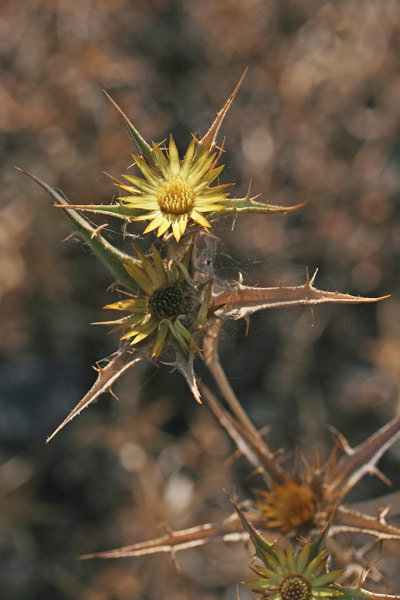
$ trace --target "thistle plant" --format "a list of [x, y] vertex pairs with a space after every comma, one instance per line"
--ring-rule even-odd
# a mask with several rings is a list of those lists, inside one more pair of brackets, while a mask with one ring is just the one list
[[[93, 387], [49, 438], [48, 441], [78, 414], [112, 386], [118, 377], [134, 364], [147, 357], [155, 359], [160, 357], [165, 346], [171, 342], [175, 350], [175, 357], [171, 362], [184, 376], [195, 398], [201, 401], [193, 366], [194, 353], [202, 355], [219, 385], [226, 386], [225, 376], [219, 364], [217, 347], [220, 330], [224, 320], [246, 318], [255, 312], [269, 308], [302, 305], [312, 306], [322, 303], [350, 303], [375, 302], [383, 298], [366, 298], [319, 290], [313, 286], [316, 274], [302, 286], [294, 287], [260, 288], [244, 286], [241, 281], [232, 283], [217, 293], [212, 292], [213, 280], [198, 269], [189, 273], [182, 254], [189, 247], [193, 266], [199, 263], [197, 255], [199, 236], [203, 237], [214, 219], [248, 213], [268, 214], [289, 212], [298, 209], [301, 205], [287, 207], [270, 205], [259, 202], [250, 195], [250, 185], [246, 197], [229, 199], [227, 191], [232, 184], [211, 185], [223, 170], [217, 166], [222, 150], [215, 152], [219, 129], [244, 79], [246, 70], [232, 93], [203, 138], [193, 138], [183, 159], [179, 159], [177, 148], [171, 135], [168, 149], [162, 150], [159, 144], [148, 144], [121, 109], [117, 108], [141, 156], [132, 157], [144, 177], [126, 176], [131, 187], [115, 179], [118, 186], [132, 195], [121, 197], [116, 205], [72, 205], [55, 190], [31, 174], [26, 173], [47, 191], [70, 220], [77, 235], [81, 237], [112, 274], [114, 278], [131, 292], [143, 291], [146, 296], [137, 295], [129, 300], [121, 301], [107, 306], [119, 310], [126, 310], [131, 313], [116, 324], [119, 329], [129, 329], [121, 336], [121, 346], [105, 367], [98, 366], [98, 377]], [[135, 250], [136, 257], [118, 250], [103, 237], [102, 226], [96, 228], [83, 216], [82, 212], [112, 216], [124, 221], [125, 230], [133, 221], [151, 220], [144, 233], [152, 233], [156, 228], [158, 237], [162, 235], [167, 249], [165, 258], [153, 249], [154, 268], [141, 250]], [[236, 415], [251, 428], [241, 404], [228, 392], [228, 401]], [[175, 264], [171, 263], [173, 243], [167, 235], [170, 228], [178, 245], [174, 251], [178, 258]], [[208, 285], [206, 297], [202, 286], [193, 286], [188, 279]], [[192, 319], [192, 305], [201, 307], [196, 320]], [[169, 304], [160, 311], [156, 305], [162, 302]], [[186, 326], [190, 312], [191, 328]], [[181, 299], [177, 303], [177, 293]]]
[[[285, 552], [276, 542], [268, 543], [250, 524], [240, 507], [234, 503], [235, 512], [222, 523], [206, 524], [120, 549], [85, 556], [108, 558], [181, 550], [218, 539], [229, 541], [252, 540], [263, 565], [256, 568], [258, 579], [248, 582], [262, 597], [274, 600], [311, 600], [315, 598], [356, 597], [356, 593], [337, 586], [335, 582], [343, 571], [326, 572], [327, 554], [321, 546], [339, 532], [365, 533], [377, 540], [387, 539], [400, 540], [400, 530], [386, 522], [383, 513], [374, 519], [343, 505], [343, 499], [366, 473], [378, 473], [376, 464], [381, 456], [400, 436], [400, 419], [395, 419], [358, 447], [352, 450], [341, 435], [328, 460], [296, 469], [294, 475], [282, 466], [282, 456], [270, 449], [249, 418], [230, 385], [219, 360], [218, 345], [222, 327], [227, 320], [249, 319], [253, 313], [266, 309], [334, 303], [371, 303], [385, 298], [366, 298], [343, 293], [320, 290], [315, 286], [316, 272], [300, 286], [251, 287], [244, 284], [242, 275], [222, 285], [212, 269], [205, 269], [199, 257], [202, 248], [214, 242], [213, 222], [223, 217], [236, 218], [245, 213], [264, 215], [276, 213], [284, 214], [299, 209], [302, 205], [288, 207], [265, 204], [251, 195], [250, 184], [245, 197], [230, 196], [233, 183], [219, 183], [224, 168], [220, 163], [224, 145], [218, 146], [218, 134], [223, 121], [243, 81], [244, 74], [205, 135], [198, 140], [194, 135], [181, 159], [172, 134], [167, 144], [146, 141], [122, 110], [109, 98], [120, 114], [136, 147], [133, 159], [138, 171], [137, 175], [123, 175], [123, 181], [111, 176], [119, 191], [118, 202], [98, 205], [72, 204], [54, 189], [31, 174], [26, 174], [45, 189], [71, 222], [74, 234], [82, 238], [111, 274], [118, 287], [119, 298], [104, 308], [123, 313], [119, 318], [101, 322], [120, 334], [119, 347], [103, 367], [97, 365], [98, 375], [93, 386], [48, 439], [52, 439], [62, 428], [111, 387], [121, 375], [143, 359], [176, 367], [184, 376], [193, 395], [199, 403], [204, 399], [237, 447], [263, 480], [250, 501], [252, 518], [258, 527], [275, 540], [278, 535], [292, 541], [298, 535], [308, 535], [308, 540], [296, 554], [288, 544]], [[150, 254], [136, 244], [130, 252], [120, 251], [104, 237], [103, 226], [95, 227], [85, 214], [113, 217], [123, 222], [123, 235], [132, 230], [152, 241]], [[198, 385], [194, 365], [194, 359], [203, 360], [213, 378], [224, 405], [203, 385]], [[337, 461], [339, 447], [344, 455]]]
[[[341, 566], [345, 548], [342, 544], [342, 534], [359, 534], [369, 537], [374, 543], [392, 540], [400, 543], [400, 529], [386, 520], [390, 507], [380, 509], [374, 517], [345, 503], [345, 498], [366, 474], [376, 474], [389, 484], [384, 474], [379, 471], [377, 464], [382, 455], [400, 438], [400, 418], [396, 417], [355, 448], [351, 448], [343, 436], [336, 431], [335, 443], [328, 459], [324, 463], [318, 457], [314, 464], [309, 464], [303, 459], [294, 474], [284, 466], [285, 451], [273, 452], [258, 433], [239, 423], [206, 387], [202, 385], [203, 398], [237, 447], [238, 452], [246, 458], [255, 475], [261, 477], [264, 487], [257, 486], [254, 490], [254, 497], [243, 502], [253, 523], [269, 540], [282, 539], [288, 542], [299, 536], [314, 536], [330, 522], [324, 538], [326, 544], [331, 547], [331, 558]], [[235, 503], [235, 512], [220, 522], [208, 523], [180, 531], [169, 531], [162, 537], [103, 552], [86, 555], [82, 558], [121, 558], [168, 552], [173, 554], [221, 540], [227, 543], [238, 543], [249, 539], [248, 530], [243, 531], [240, 507]], [[359, 569], [369, 569], [372, 565], [361, 549], [354, 546], [354, 562], [359, 565]], [[365, 553], [371, 549], [367, 544]]]

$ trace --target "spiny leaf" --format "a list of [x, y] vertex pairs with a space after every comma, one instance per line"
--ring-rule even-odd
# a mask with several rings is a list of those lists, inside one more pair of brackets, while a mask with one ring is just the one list
[[119, 377], [136, 363], [145, 358], [145, 351], [139, 352], [137, 351], [133, 353], [131, 347], [123, 347], [113, 357], [107, 365], [103, 368], [98, 367], [98, 376], [96, 382], [90, 390], [75, 407], [68, 416], [47, 440], [47, 443], [68, 423], [74, 419], [80, 412], [98, 399], [100, 395], [111, 390], [112, 386]]
[[310, 546], [309, 563], [320, 554], [324, 550], [324, 546], [329, 528], [330, 528], [331, 520], [328, 523], [316, 538], [311, 542]]
[[225, 494], [239, 516], [243, 526], [248, 533], [251, 540], [254, 546], [256, 551], [256, 555], [265, 563], [265, 553], [270, 554], [273, 558], [277, 559], [276, 555], [272, 548], [272, 545], [265, 539], [248, 519], [240, 508], [230, 496], [226, 490], [223, 490]]
[[164, 363], [177, 368], [184, 377], [193, 395], [197, 402], [201, 404], [201, 398], [200, 393], [198, 388], [194, 371], [193, 366], [193, 356], [191, 353], [186, 359], [179, 350], [176, 350], [176, 357], [174, 363]]
[[205, 136], [200, 140], [199, 145], [204, 146], [208, 146], [211, 150], [215, 147], [216, 143], [217, 136], [221, 125], [238, 92], [240, 88], [248, 70], [248, 67], [246, 67], [239, 81], [231, 95], [226, 102], [222, 108], [217, 114], [217, 116]]
[[221, 292], [213, 297], [214, 311], [218, 310], [217, 314], [226, 317], [243, 318], [261, 310], [301, 305], [312, 306], [325, 303], [365, 303], [376, 302], [390, 297], [368, 298], [335, 292], [319, 290], [313, 286], [317, 270], [311, 279], [307, 279], [306, 283], [302, 286], [290, 287], [283, 286], [267, 288], [248, 287], [238, 282], [233, 290]]
[[128, 261], [136, 261], [127, 254], [117, 249], [108, 242], [101, 234], [99, 229], [92, 226], [87, 220], [74, 210], [70, 208], [69, 202], [50, 186], [35, 176], [19, 168], [16, 169], [21, 172], [40, 185], [58, 204], [68, 209], [65, 213], [72, 224], [76, 234], [84, 240], [96, 256], [107, 268], [112, 274], [115, 279], [125, 285], [128, 289], [135, 290], [136, 286], [134, 282], [128, 274], [124, 265]]
[[131, 122], [126, 115], [111, 97], [105, 90], [103, 90], [104, 94], [117, 110], [122, 118], [124, 123], [128, 130], [130, 136], [134, 142], [137, 148], [142, 155], [149, 159], [152, 164], [156, 166], [156, 162], [152, 150], [150, 146], [144, 139], [137, 130]]
[[207, 523], [187, 529], [178, 531], [173, 531], [168, 528], [165, 536], [109, 551], [84, 555], [79, 558], [83, 559], [104, 558], [102, 559], [133, 557], [168, 552], [177, 552], [204, 545], [213, 542], [221, 541], [226, 542], [232, 542], [247, 541], [249, 538], [248, 534], [244, 531], [240, 520], [234, 513], [219, 523]]
[[390, 507], [382, 510], [378, 510], [375, 517], [353, 509], [351, 507], [340, 505], [337, 509], [335, 517], [335, 521], [331, 528], [330, 535], [336, 535], [342, 533], [358, 533], [373, 536], [380, 540], [400, 540], [400, 529], [388, 524], [385, 519]]
[[98, 205], [91, 204], [77, 205], [68, 204], [66, 205], [56, 205], [68, 211], [74, 211], [76, 210], [90, 212], [94, 214], [99, 214], [108, 216], [110, 215], [116, 218], [129, 222], [133, 217], [138, 216], [143, 213], [143, 210], [124, 206], [123, 204], [103, 205], [104, 204]]
[[355, 588], [347, 586], [333, 585], [331, 587], [336, 590], [340, 591], [343, 594], [340, 596], [341, 600], [398, 600], [400, 597], [399, 595], [381, 594], [371, 592], [366, 590], [359, 587]]
[[366, 473], [380, 475], [376, 465], [381, 457], [400, 437], [400, 417], [396, 417], [368, 438], [366, 441], [352, 449], [342, 435], [337, 434], [339, 444], [345, 454], [338, 462], [335, 469], [331, 475], [328, 485], [327, 493], [329, 497], [339, 499], [345, 496]]
[[299, 209], [305, 205], [303, 203], [293, 206], [281, 206], [262, 203], [255, 200], [258, 196], [252, 198], [247, 196], [245, 198], [233, 199], [226, 199], [219, 202], [219, 205], [223, 206], [223, 209], [211, 213], [207, 215], [208, 220], [215, 220], [222, 217], [233, 216], [249, 213], [268, 214], [285, 214]]

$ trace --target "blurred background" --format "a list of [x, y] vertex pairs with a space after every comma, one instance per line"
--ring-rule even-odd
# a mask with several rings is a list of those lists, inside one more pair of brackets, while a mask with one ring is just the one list
[[[258, 427], [271, 424], [270, 447], [299, 448], [311, 460], [317, 446], [325, 457], [332, 447], [329, 424], [340, 430], [354, 446], [399, 412], [400, 348], [400, 227], [399, 212], [400, 184], [400, 6], [396, 0], [220, 0], [129, 1], [125, 0], [3, 0], [0, 7], [0, 195], [0, 444], [0, 598], [7, 600], [234, 600], [236, 582], [249, 577], [249, 550], [242, 545], [214, 546], [177, 555], [183, 573], [177, 573], [168, 555], [111, 561], [76, 561], [79, 554], [110, 549], [161, 535], [163, 521], [176, 529], [223, 518], [231, 511], [220, 488], [249, 498], [254, 484], [244, 459], [228, 469], [224, 464], [234, 448], [205, 406], [197, 406], [180, 374], [143, 364], [128, 372], [114, 388], [121, 403], [106, 395], [45, 446], [45, 440], [93, 383], [95, 374], [90, 365], [116, 351], [119, 337], [89, 323], [105, 319], [101, 306], [114, 300], [108, 275], [79, 240], [61, 243], [71, 232], [69, 224], [41, 189], [13, 169], [16, 164], [61, 190], [74, 203], [108, 203], [117, 191], [101, 171], [120, 177], [131, 163], [132, 147], [118, 115], [101, 91], [106, 88], [147, 140], [160, 141], [172, 132], [182, 153], [195, 132], [204, 134], [248, 64], [249, 72], [222, 129], [226, 142], [224, 182], [236, 181], [234, 194], [245, 195], [249, 180], [265, 202], [288, 205], [306, 202], [304, 209], [287, 216], [246, 217], [217, 224], [216, 274], [225, 282], [243, 273], [246, 284], [302, 285], [306, 270], [318, 268], [318, 287], [369, 296], [392, 295], [377, 305], [320, 307], [313, 313], [300, 307], [254, 315], [246, 338], [244, 323], [228, 323], [223, 331], [221, 358], [235, 391]], [[389, 490], [378, 478], [366, 477], [347, 500], [357, 502], [377, 498]], [[379, 463], [397, 491], [400, 485], [400, 444], [396, 444]], [[398, 545], [380, 567], [385, 577], [375, 589], [395, 593]], [[120, 222], [108, 222], [107, 235], [114, 244], [121, 244]], [[249, 600], [251, 594], [241, 585], [240, 600]], [[200, 363], [198, 372], [208, 381]]]

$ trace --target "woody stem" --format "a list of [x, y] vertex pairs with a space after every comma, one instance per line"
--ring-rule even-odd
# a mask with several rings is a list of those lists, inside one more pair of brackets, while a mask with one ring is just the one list
[[222, 395], [236, 417], [243, 426], [251, 433], [257, 437], [259, 437], [259, 433], [251, 422], [241, 404], [232, 388], [220, 363], [218, 358], [214, 355], [213, 360], [208, 363], [207, 365]]

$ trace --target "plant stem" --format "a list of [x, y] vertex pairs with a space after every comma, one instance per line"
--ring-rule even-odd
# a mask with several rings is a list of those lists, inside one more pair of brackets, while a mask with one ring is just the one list
[[259, 434], [247, 415], [230, 384], [222, 367], [217, 356], [214, 355], [213, 359], [207, 365], [223, 397], [231, 409], [233, 413], [239, 421], [250, 433], [258, 438]]

